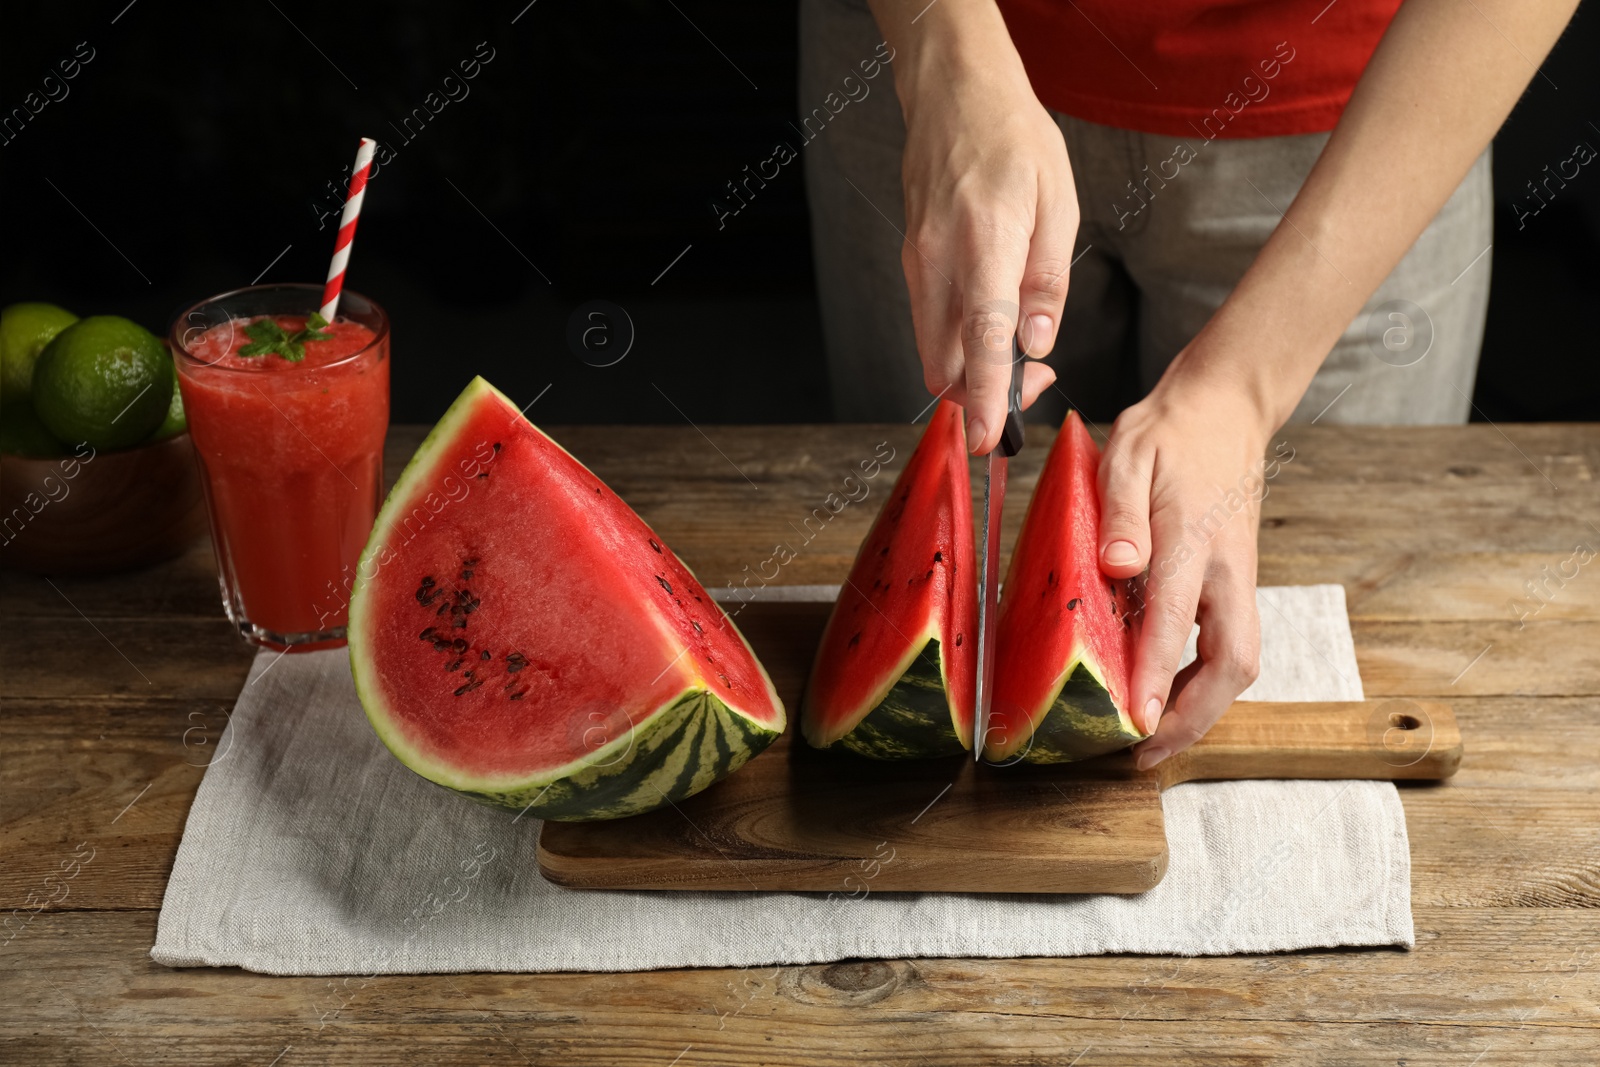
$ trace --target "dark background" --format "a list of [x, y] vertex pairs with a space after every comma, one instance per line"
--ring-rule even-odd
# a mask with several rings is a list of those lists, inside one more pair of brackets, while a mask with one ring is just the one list
[[[0, 44], [0, 106], [7, 114], [85, 40], [95, 51], [60, 101], [49, 104], [0, 149], [0, 303], [48, 299], [80, 313], [122, 313], [160, 332], [185, 303], [253, 281], [319, 281], [325, 272], [338, 210], [327, 183], [343, 184], [358, 135], [376, 136], [398, 152], [372, 181], [348, 283], [384, 303], [395, 323], [393, 419], [432, 422], [475, 371], [525, 403], [552, 385], [532, 417], [545, 422], [792, 422], [830, 419], [800, 166], [786, 167], [733, 226], [719, 232], [710, 202], [747, 163], [764, 158], [795, 112], [795, 5], [711, 0], [462, 4], [246, 0], [235, 5], [114, 0], [102, 4], [8, 4]], [[1520, 230], [1511, 204], [1581, 139], [1600, 151], [1599, 0], [1588, 0], [1496, 141], [1496, 236], [1490, 316], [1475, 400], [1480, 420], [1600, 419], [1600, 364], [1594, 317], [1600, 293], [1600, 160], [1590, 164]], [[637, 334], [627, 359], [603, 369], [581, 363], [565, 340], [573, 309], [596, 298], [625, 307]], [[403, 137], [396, 128], [482, 41], [494, 52], [467, 95]]]

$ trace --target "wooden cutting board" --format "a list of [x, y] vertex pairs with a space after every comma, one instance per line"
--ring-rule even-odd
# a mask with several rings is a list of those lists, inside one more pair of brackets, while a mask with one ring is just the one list
[[1139, 893], [1159, 883], [1169, 857], [1159, 793], [1168, 786], [1199, 779], [1445, 779], [1455, 772], [1462, 756], [1461, 735], [1448, 705], [1398, 699], [1346, 703], [1236, 703], [1200, 743], [1146, 773], [1137, 772], [1128, 753], [1054, 767], [975, 765], [970, 757], [902, 763], [875, 762], [841, 752], [811, 750], [792, 729], [740, 772], [684, 802], [640, 816], [602, 823], [544, 823], [538, 853], [540, 869], [548, 880], [566, 887], [677, 890], [785, 890], [830, 892], [945, 891], [988, 893]]

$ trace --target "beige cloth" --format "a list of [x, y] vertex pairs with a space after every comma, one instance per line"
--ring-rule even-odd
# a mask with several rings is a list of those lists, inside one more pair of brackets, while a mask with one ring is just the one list
[[[161, 911], [153, 959], [168, 966], [237, 966], [272, 974], [351, 974], [484, 971], [620, 971], [678, 967], [799, 964], [853, 957], [1056, 956], [1118, 952], [1216, 954], [1351, 945], [1412, 945], [1408, 846], [1404, 816], [1394, 785], [1374, 782], [1268, 781], [1182, 784], [1163, 797], [1171, 857], [1164, 882], [1141, 896], [985, 896], [871, 893], [858, 901], [813, 894], [574, 891], [550, 886], [535, 869], [536, 822], [459, 798], [411, 773], [380, 744], [359, 707], [343, 650], [284, 657], [259, 656], [195, 799]], [[1361, 699], [1362, 693], [1340, 586], [1262, 589], [1263, 673], [1247, 695], [1259, 699]]]

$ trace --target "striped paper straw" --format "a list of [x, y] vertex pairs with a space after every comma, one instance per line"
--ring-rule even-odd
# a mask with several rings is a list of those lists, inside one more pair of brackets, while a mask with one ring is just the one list
[[320, 312], [325, 321], [333, 322], [336, 315], [355, 231], [362, 205], [370, 168], [374, 156], [376, 144], [374, 139], [362, 137], [359, 144], [334, 250], [327, 277]]

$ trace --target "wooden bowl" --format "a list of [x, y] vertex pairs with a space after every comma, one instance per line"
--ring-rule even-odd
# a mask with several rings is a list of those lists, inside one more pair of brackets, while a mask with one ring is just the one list
[[166, 440], [122, 451], [94, 453], [47, 459], [0, 455], [0, 566], [48, 574], [75, 575], [106, 573], [146, 565], [181, 554], [205, 529], [206, 518], [203, 490], [190, 436], [186, 433]]

